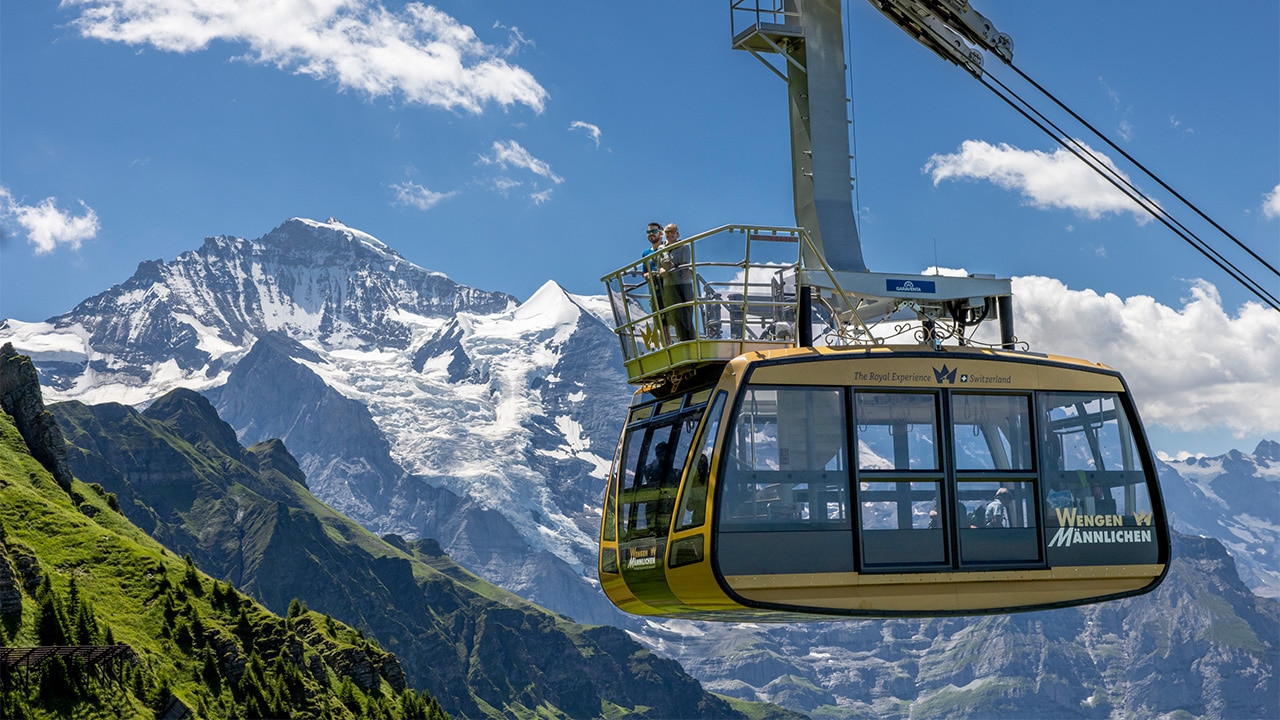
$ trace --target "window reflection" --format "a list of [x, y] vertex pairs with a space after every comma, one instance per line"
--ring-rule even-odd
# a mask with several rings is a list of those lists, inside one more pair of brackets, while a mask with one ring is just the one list
[[912, 393], [856, 392], [855, 407], [860, 468], [871, 470], [921, 470], [938, 469], [940, 465], [936, 439], [937, 413], [934, 394]]
[[1041, 414], [1044, 419], [1040, 442], [1046, 489], [1045, 498], [1046, 515], [1051, 521], [1060, 522], [1077, 514], [1122, 516], [1124, 524], [1137, 523], [1139, 518], [1149, 521], [1152, 506], [1146, 482], [1147, 474], [1141, 465], [1130, 418], [1116, 393], [1044, 393]]
[[849, 508], [844, 393], [841, 389], [818, 387], [762, 387], [751, 388], [744, 394], [734, 418], [727, 450], [720, 502], [721, 527], [742, 529], [749, 526], [779, 529], [794, 525], [848, 527]]
[[992, 395], [952, 394], [951, 401], [956, 466], [958, 470], [1030, 470], [1032, 466], [1031, 448], [1032, 444], [1029, 397], [1025, 395]]

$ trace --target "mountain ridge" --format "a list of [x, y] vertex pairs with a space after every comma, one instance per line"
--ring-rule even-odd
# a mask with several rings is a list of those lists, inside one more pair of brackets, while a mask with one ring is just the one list
[[[372, 236], [334, 221], [324, 223], [293, 217], [254, 241], [226, 235], [208, 237], [198, 250], [183, 252], [174, 261], [144, 260], [131, 278], [78, 304], [73, 310], [40, 323], [8, 323], [0, 329], [59, 337], [58, 348], [30, 348], [43, 370], [42, 382], [61, 399], [146, 401], [147, 392], [138, 390], [153, 382], [167, 390], [179, 384], [211, 388], [262, 332], [280, 331], [294, 337], [313, 337], [337, 347], [381, 344], [400, 348], [410, 340], [413, 324], [452, 316], [464, 310], [497, 311], [515, 304], [514, 297], [460, 286], [441, 273], [418, 267]], [[116, 397], [93, 397], [92, 390], [104, 386]], [[163, 350], [165, 362], [153, 362], [157, 350]]]
[[[187, 717], [191, 713], [207, 717], [326, 717], [445, 718], [436, 700], [407, 688], [397, 658], [369, 643], [360, 632], [301, 608], [290, 607], [288, 616], [275, 615], [228, 584], [214, 580], [163, 547], [122, 516], [117, 496], [75, 477], [64, 487], [29, 450], [40, 445], [55, 453], [65, 452], [65, 444], [51, 445], [47, 434], [22, 432], [15, 421], [43, 402], [33, 374], [9, 372], [25, 360], [6, 345], [0, 365], [7, 391], [0, 401], [0, 620], [0, 643], [7, 648], [128, 645], [120, 662], [96, 669], [80, 658], [55, 656], [35, 665], [8, 669], [0, 690], [0, 711], [7, 717]], [[105, 411], [122, 416], [119, 405]]]
[[[143, 413], [115, 406], [89, 406], [74, 401], [51, 406], [70, 440], [71, 464], [77, 476], [98, 483], [121, 498], [126, 514], [152, 526], [150, 533], [219, 577], [225, 578], [279, 613], [301, 599], [308, 607], [360, 627], [395, 652], [412, 687], [430, 689], [446, 710], [464, 717], [532, 715], [591, 717], [613, 713], [656, 713], [658, 717], [738, 717], [726, 701], [708, 694], [674, 662], [653, 655], [617, 628], [577, 626], [485, 582], [453, 564], [434, 541], [381, 540], [313, 499], [300, 469], [281, 441], [269, 440], [244, 449], [204, 396], [181, 388], [159, 398]], [[170, 485], [194, 488], [179, 504], [161, 486], [132, 487], [139, 472], [165, 454], [183, 461], [170, 469]], [[91, 437], [95, 448], [133, 449], [101, 453], [78, 445]]]
[[[379, 535], [397, 534], [415, 548], [433, 536], [448, 555], [488, 580], [579, 621], [618, 624], [660, 655], [681, 659], [709, 687], [737, 698], [782, 698], [795, 708], [815, 708], [815, 715], [865, 712], [890, 713], [922, 699], [904, 690], [949, 676], [945, 663], [922, 663], [904, 654], [883, 657], [873, 649], [886, 632], [937, 639], [941, 642], [992, 627], [975, 620], [955, 626], [874, 624], [858, 632], [730, 628], [692, 623], [663, 623], [622, 615], [604, 600], [595, 581], [595, 534], [607, 471], [629, 396], [616, 338], [606, 324], [611, 312], [606, 298], [570, 295], [550, 282], [522, 304], [509, 303], [492, 312], [474, 308], [435, 316], [395, 314], [410, 334], [410, 342], [363, 345], [345, 336], [298, 323], [265, 332], [251, 345], [218, 345], [216, 336], [202, 336], [222, 364], [183, 375], [190, 387], [202, 390], [247, 445], [270, 436], [282, 437], [317, 494]], [[1178, 476], [1178, 463], [1160, 467], [1174, 526], [1226, 542], [1251, 587], [1267, 587], [1274, 558], [1256, 555], [1276, 528], [1268, 521], [1236, 520], [1257, 511], [1231, 492], [1213, 489], [1220, 470], [1241, 471], [1262, 492], [1271, 488], [1269, 444], [1265, 465], [1243, 453], [1227, 462], [1197, 461], [1195, 478]], [[136, 404], [163, 394], [180, 380], [180, 372], [143, 385], [113, 384], [90, 366], [91, 345], [66, 329], [9, 322], [0, 331], [37, 348], [36, 364], [45, 375], [74, 379], [60, 396], [90, 400], [112, 394]], [[1095, 664], [1091, 650], [1058, 631], [1053, 657]], [[143, 365], [118, 369], [123, 377], [151, 372], [169, 359], [164, 342], [154, 342]], [[1206, 579], [1196, 602], [1211, 604], [1230, 582]], [[1054, 673], [1061, 695], [1084, 677], [1073, 671]], [[1009, 693], [987, 688], [977, 695], [980, 703], [1009, 701]], [[1025, 682], [994, 674], [992, 682], [1025, 687]], [[1121, 691], [1094, 680], [1100, 698]], [[1009, 639], [993, 652], [1026, 647]], [[302, 229], [345, 236], [339, 228]], [[1122, 646], [1087, 641], [1112, 653]], [[1107, 665], [1108, 677], [1121, 677], [1115, 665]], [[1020, 656], [1023, 671], [1037, 666]], [[1139, 629], [1134, 637], [1157, 637]]]
[[[1157, 462], [1161, 483], [1170, 511], [1171, 526], [1183, 533], [1217, 538], [1230, 550], [1238, 565], [1241, 577], [1261, 595], [1280, 598], [1280, 555], [1275, 550], [1280, 544], [1280, 502], [1259, 502], [1259, 499], [1280, 497], [1280, 443], [1264, 439], [1257, 444], [1252, 454], [1233, 449], [1224, 455], [1190, 457], [1181, 461]], [[1198, 508], [1196, 513], [1178, 511], [1190, 507]]]

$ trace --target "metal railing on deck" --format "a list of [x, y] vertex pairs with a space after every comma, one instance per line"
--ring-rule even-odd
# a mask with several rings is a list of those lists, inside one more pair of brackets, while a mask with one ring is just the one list
[[643, 383], [679, 369], [691, 370], [703, 364], [725, 362], [745, 352], [797, 346], [798, 320], [801, 316], [797, 283], [803, 256], [817, 256], [804, 230], [783, 227], [727, 225], [686, 239], [632, 263], [602, 278], [606, 286], [630, 382]]

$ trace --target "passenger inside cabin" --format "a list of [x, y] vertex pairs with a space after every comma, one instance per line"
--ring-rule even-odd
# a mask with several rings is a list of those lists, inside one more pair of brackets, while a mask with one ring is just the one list
[[647, 463], [641, 467], [637, 474], [635, 511], [633, 531], [652, 531], [666, 514], [661, 506], [661, 491], [668, 471], [667, 442], [659, 441], [651, 449]]
[[1116, 513], [1116, 501], [1112, 498], [1106, 495], [1100, 483], [1095, 482], [1091, 486], [1091, 497], [1089, 498], [1091, 507], [1090, 514], [1112, 515]]
[[990, 528], [1010, 528], [1009, 508], [1013, 500], [1012, 494], [1008, 488], [1002, 487], [996, 491], [994, 499], [986, 506], [985, 517], [985, 527]]
[[706, 508], [706, 500], [710, 471], [710, 459], [709, 454], [699, 454], [693, 476], [686, 491], [681, 519], [681, 527], [695, 527], [704, 523]]
[[[970, 512], [963, 503], [958, 500], [956, 502], [957, 516], [956, 514], [957, 521], [962, 528], [973, 528], [970, 519]], [[931, 507], [928, 514], [929, 522], [928, 529], [940, 529], [943, 527], [941, 518], [939, 514], [939, 508], [938, 503], [936, 500]]]

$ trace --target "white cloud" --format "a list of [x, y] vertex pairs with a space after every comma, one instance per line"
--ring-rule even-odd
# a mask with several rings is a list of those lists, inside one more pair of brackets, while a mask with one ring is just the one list
[[[944, 180], [959, 179], [987, 180], [1005, 189], [1018, 191], [1032, 206], [1043, 209], [1058, 208], [1072, 210], [1092, 220], [1110, 213], [1131, 213], [1140, 224], [1150, 221], [1152, 216], [1065, 148], [1051, 153], [1021, 150], [1004, 143], [997, 146], [981, 141], [969, 140], [962, 143], [959, 152], [948, 155], [938, 154], [931, 157], [922, 170], [931, 175], [935, 186]], [[1090, 153], [1102, 164], [1127, 180], [1110, 159], [1081, 143], [1084, 152]]]
[[495, 22], [492, 29], [502, 29], [507, 31], [509, 38], [507, 46], [501, 51], [503, 56], [509, 57], [515, 55], [524, 47], [534, 47], [535, 43], [531, 40], [525, 37], [518, 27], [514, 26], [508, 27], [499, 22]]
[[593, 124], [582, 121], [576, 120], [570, 123], [569, 130], [584, 130], [594, 142], [597, 149], [600, 145], [601, 141], [601, 131], [599, 127]]
[[[1099, 295], [1091, 290], [1070, 290], [1057, 279], [1030, 276], [1013, 278], [1016, 335], [1035, 351], [1083, 358], [1107, 364], [1123, 374], [1136, 398], [1144, 422], [1184, 432], [1226, 428], [1238, 436], [1274, 437], [1280, 433], [1280, 404], [1274, 401], [1280, 369], [1280, 314], [1258, 303], [1247, 303], [1232, 316], [1225, 312], [1215, 286], [1198, 280], [1180, 309], [1165, 306], [1146, 296], [1121, 298], [1113, 294]], [[983, 326], [980, 337], [995, 341], [996, 328]]]
[[967, 277], [969, 274], [967, 270], [963, 268], [949, 268], [937, 266], [931, 266], [919, 273], [922, 275], [932, 275], [948, 277]]
[[564, 179], [554, 173], [549, 164], [535, 157], [513, 139], [505, 142], [495, 141], [492, 146], [492, 155], [481, 157], [481, 161], [487, 164], [497, 164], [506, 169], [513, 167], [525, 169], [535, 174], [548, 179], [557, 184], [562, 183]]
[[491, 179], [492, 186], [504, 197], [508, 197], [511, 190], [522, 185], [523, 183], [508, 177], [503, 176]]
[[421, 210], [428, 210], [443, 201], [458, 195], [457, 191], [445, 193], [435, 192], [412, 182], [407, 181], [392, 185], [392, 189], [396, 192], [396, 204], [411, 206]]
[[548, 201], [552, 193], [552, 188], [547, 189], [539, 192], [531, 193], [529, 197], [535, 205], [541, 205]]
[[487, 102], [507, 107], [519, 103], [541, 113], [548, 94], [529, 72], [502, 58], [525, 40], [513, 27], [509, 48], [496, 48], [480, 41], [473, 30], [435, 7], [414, 2], [393, 13], [372, 0], [256, 0], [252, 2], [177, 0], [62, 0], [62, 7], [78, 7], [81, 13], [72, 23], [85, 37], [182, 53], [201, 51], [217, 40], [247, 47], [242, 59], [309, 76], [375, 97], [400, 95], [406, 102], [479, 113]]
[[1103, 78], [1099, 77], [1098, 81], [1104, 92], [1105, 92], [1114, 108], [1119, 109], [1121, 102], [1121, 98], [1119, 92], [1113, 89]]
[[0, 218], [14, 222], [25, 230], [29, 242], [34, 245], [36, 254], [50, 253], [60, 245], [66, 245], [78, 250], [83, 241], [96, 237], [100, 228], [99, 219], [95, 212], [81, 200], [84, 215], [75, 217], [58, 209], [54, 197], [46, 198], [36, 205], [25, 205], [14, 199], [8, 188], [0, 186]]
[[1266, 217], [1274, 219], [1280, 216], [1280, 183], [1275, 188], [1264, 196], [1263, 207], [1263, 212]]

